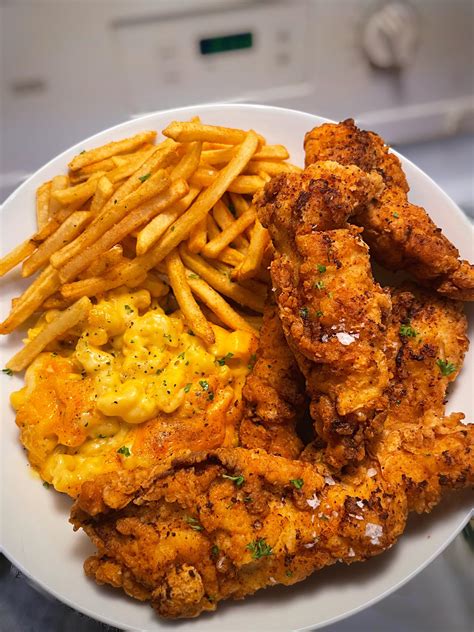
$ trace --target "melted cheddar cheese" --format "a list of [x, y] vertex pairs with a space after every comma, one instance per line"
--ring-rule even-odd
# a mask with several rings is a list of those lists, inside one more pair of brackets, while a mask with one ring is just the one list
[[[185, 450], [201, 450], [236, 444], [236, 425], [242, 415], [242, 390], [256, 346], [256, 337], [247, 331], [228, 331], [214, 324], [215, 344], [207, 346], [188, 328], [179, 311], [167, 315], [146, 289], [134, 292], [114, 291], [92, 308], [86, 326], [81, 332], [74, 347], [40, 354], [27, 371], [24, 388], [12, 395], [12, 403], [17, 412], [16, 421], [31, 463], [45, 480], [59, 491], [75, 496], [83, 482], [105, 472], [151, 465]], [[41, 321], [28, 335], [33, 338], [41, 329]]]

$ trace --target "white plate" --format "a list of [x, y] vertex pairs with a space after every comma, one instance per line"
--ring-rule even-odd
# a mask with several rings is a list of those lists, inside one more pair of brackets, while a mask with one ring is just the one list
[[[316, 628], [348, 616], [376, 602], [406, 582], [437, 556], [457, 534], [469, 518], [472, 498], [466, 494], [454, 494], [429, 516], [411, 518], [407, 531], [391, 551], [367, 562], [349, 567], [339, 565], [316, 573], [306, 581], [290, 588], [278, 587], [264, 591], [242, 602], [221, 603], [216, 613], [178, 624], [157, 618], [150, 606], [128, 598], [121, 592], [99, 587], [83, 575], [82, 562], [94, 550], [83, 532], [74, 534], [68, 520], [70, 499], [43, 487], [27, 465], [26, 455], [20, 446], [13, 413], [8, 402], [8, 393], [22, 386], [22, 378], [0, 375], [2, 397], [1, 440], [1, 520], [0, 541], [7, 557], [35, 583], [65, 603], [98, 620], [124, 629], [149, 631], [177, 629], [181, 632], [261, 630], [273, 632]], [[76, 145], [48, 163], [13, 193], [3, 206], [1, 217], [2, 253], [33, 233], [35, 221], [35, 191], [39, 184], [65, 170], [66, 164], [79, 151], [147, 129], [161, 130], [173, 119], [187, 120], [193, 115], [200, 115], [203, 122], [257, 130], [272, 143], [282, 143], [288, 147], [293, 162], [303, 164], [303, 138], [306, 131], [325, 120], [306, 113], [270, 107], [247, 105], [207, 105], [160, 112], [113, 127]], [[426, 207], [435, 221], [458, 247], [465, 259], [472, 255], [472, 228], [457, 206], [428, 176], [407, 160], [402, 161], [411, 189], [411, 200]], [[472, 385], [474, 381], [474, 364], [472, 350], [466, 358], [464, 369], [451, 394], [449, 410], [464, 410], [468, 419], [472, 419]], [[24, 282], [17, 272], [0, 281], [2, 318], [7, 314], [10, 297], [17, 295]], [[4, 366], [23, 336], [16, 334], [0, 341], [0, 365]]]

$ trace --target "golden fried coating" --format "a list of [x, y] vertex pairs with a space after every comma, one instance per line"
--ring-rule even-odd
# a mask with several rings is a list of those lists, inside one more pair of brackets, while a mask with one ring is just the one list
[[408, 186], [399, 160], [377, 134], [358, 129], [351, 118], [338, 124], [325, 124], [308, 132], [305, 138], [306, 165], [323, 160], [334, 160], [345, 165], [355, 164], [367, 172], [377, 171], [383, 178], [386, 188], [378, 198], [355, 213], [354, 221], [364, 228], [364, 237], [377, 261], [387, 268], [394, 270], [406, 269], [419, 281], [454, 299], [474, 300], [474, 267], [467, 262], [459, 259], [459, 252], [434, 223], [424, 209], [408, 202], [407, 197]]
[[246, 404], [246, 412], [240, 426], [239, 432], [240, 444], [247, 448], [261, 448], [269, 453], [290, 458], [297, 458], [302, 450], [303, 445], [296, 432], [295, 427], [298, 420], [302, 418], [307, 408], [305, 398], [305, 383], [292, 352], [289, 348], [283, 333], [276, 305], [268, 304], [265, 309], [255, 363], [252, 372], [248, 377], [243, 393]]
[[306, 379], [307, 390], [311, 398], [311, 414], [315, 422], [317, 432], [327, 443], [326, 458], [333, 467], [341, 467], [350, 461], [364, 459], [364, 440], [371, 438], [382, 420], [386, 402], [383, 395], [390, 378], [385, 353], [385, 331], [390, 313], [390, 297], [372, 278], [368, 250], [356, 227], [340, 228], [355, 207], [366, 203], [381, 191], [381, 178], [376, 174], [366, 174], [356, 167], [343, 167], [332, 161], [309, 166], [302, 174], [287, 174], [273, 179], [255, 201], [261, 222], [269, 229], [276, 251], [271, 271], [284, 333]]

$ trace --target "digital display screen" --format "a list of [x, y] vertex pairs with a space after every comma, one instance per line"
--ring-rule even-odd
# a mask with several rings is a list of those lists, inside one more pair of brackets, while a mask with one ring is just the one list
[[200, 51], [202, 55], [207, 55], [252, 48], [253, 44], [253, 34], [249, 32], [213, 37], [211, 38], [201, 39], [199, 43]]

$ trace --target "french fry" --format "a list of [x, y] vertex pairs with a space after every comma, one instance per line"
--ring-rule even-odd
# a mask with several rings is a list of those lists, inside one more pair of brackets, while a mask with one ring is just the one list
[[31, 255], [36, 249], [36, 244], [31, 239], [27, 239], [12, 250], [0, 260], [0, 277], [4, 276], [8, 272], [14, 268], [25, 259]]
[[82, 279], [99, 276], [104, 274], [111, 268], [123, 260], [123, 248], [121, 244], [117, 244], [106, 252], [100, 258], [92, 262], [88, 268], [82, 272], [78, 277]]
[[243, 330], [255, 333], [254, 328], [250, 325], [226, 302], [224, 298], [202, 279], [198, 278], [196, 274], [188, 270], [187, 273], [187, 281], [193, 293], [226, 325], [231, 329], [236, 330]]
[[255, 160], [286, 160], [289, 158], [289, 154], [286, 148], [282, 145], [264, 145], [256, 153], [253, 158]]
[[117, 154], [120, 154], [132, 151], [144, 143], [153, 142], [156, 137], [156, 131], [146, 131], [138, 134], [132, 137], [118, 141], [114, 141], [100, 147], [85, 151], [74, 157], [72, 161], [68, 165], [71, 171], [76, 171], [86, 166]]
[[196, 142], [194, 143], [190, 143], [189, 147], [184, 155], [179, 162], [173, 169], [171, 173], [171, 178], [174, 179], [182, 178], [188, 180], [198, 168], [200, 160], [202, 144], [201, 142]]
[[235, 193], [230, 192], [229, 195], [231, 202], [233, 208], [237, 217], [240, 217], [243, 213], [247, 211], [250, 205], [247, 201], [242, 195]]
[[37, 226], [38, 230], [41, 230], [49, 220], [49, 207], [51, 187], [51, 182], [49, 181], [42, 184], [36, 191], [36, 214]]
[[102, 209], [105, 204], [110, 198], [114, 190], [112, 182], [104, 175], [99, 179], [95, 193], [90, 206], [90, 211], [93, 215], [97, 215], [100, 210]]
[[[224, 230], [234, 223], [235, 219], [231, 212], [221, 199], [215, 205], [213, 209], [213, 216], [217, 224], [221, 230]], [[235, 246], [244, 252], [249, 246], [249, 242], [244, 235], [237, 235], [234, 240]]]
[[[93, 261], [122, 239], [133, 230], [150, 221], [153, 217], [185, 195], [188, 191], [188, 184], [183, 180], [176, 180], [169, 185], [169, 180], [164, 171], [156, 172], [151, 180], [146, 195], [142, 193], [145, 202], [124, 216], [119, 222], [115, 224], [96, 241], [76, 257], [72, 259], [58, 272], [62, 282], [70, 281]], [[150, 200], [151, 191], [156, 193]], [[145, 189], [146, 182], [142, 189]], [[151, 186], [154, 181], [154, 187]]]
[[[231, 192], [245, 194], [253, 194], [263, 187], [265, 183], [259, 176], [253, 175], [242, 175], [237, 177], [229, 184], [228, 189]], [[195, 186], [206, 187], [211, 185], [217, 177], [219, 173], [218, 171], [201, 167], [195, 171], [190, 180], [190, 183]]]
[[76, 300], [81, 297], [86, 296], [90, 297], [101, 295], [110, 290], [123, 285], [130, 287], [134, 287], [144, 282], [146, 277], [146, 271], [140, 269], [137, 271], [134, 267], [134, 274], [129, 274], [125, 277], [121, 270], [123, 266], [124, 271], [128, 271], [127, 265], [123, 263], [119, 263], [114, 273], [110, 272], [106, 277], [93, 277], [71, 283], [65, 284], [60, 289], [62, 296], [67, 300]]
[[[218, 258], [219, 260], [235, 268], [241, 265], [245, 258], [243, 254], [237, 250], [229, 247], [226, 247], [219, 253]], [[232, 279], [232, 272], [231, 277]]]
[[227, 275], [223, 274], [218, 270], [212, 266], [204, 259], [198, 255], [192, 254], [182, 245], [179, 250], [183, 264], [204, 279], [213, 288], [236, 302], [257, 312], [263, 312], [264, 306], [264, 297], [253, 292], [231, 281]]
[[215, 238], [205, 245], [201, 252], [205, 257], [216, 258], [222, 250], [232, 242], [237, 236], [242, 234], [245, 229], [255, 222], [256, 216], [255, 209], [252, 207], [225, 229]]
[[209, 345], [215, 342], [214, 332], [205, 317], [193, 296], [188, 282], [186, 276], [186, 272], [178, 252], [174, 250], [165, 259], [166, 268], [170, 283], [179, 306], [186, 320], [193, 331]]
[[188, 247], [190, 251], [196, 253], [200, 252], [205, 245], [207, 241], [207, 219], [209, 218], [204, 218], [191, 230], [188, 241]]
[[46, 325], [34, 339], [29, 342], [12, 358], [8, 361], [7, 366], [10, 370], [17, 372], [22, 370], [28, 366], [46, 346], [73, 327], [86, 318], [91, 307], [91, 303], [89, 299], [84, 297], [59, 314], [56, 318]]
[[[233, 145], [243, 143], [248, 133], [242, 130], [218, 126], [206, 125], [201, 123], [191, 122], [182, 122], [174, 121], [163, 131], [163, 135], [179, 142], [205, 141], [210, 142], [231, 144]], [[260, 135], [256, 134], [258, 141], [261, 145], [265, 145], [265, 139]]]
[[64, 299], [60, 294], [56, 293], [46, 299], [41, 306], [40, 310], [61, 310], [65, 309], [69, 306], [69, 302]]
[[60, 285], [58, 274], [49, 264], [19, 298], [8, 316], [0, 325], [0, 334], [6, 334], [10, 333], [20, 325], [40, 307], [46, 299], [58, 289]]
[[56, 250], [76, 237], [83, 227], [91, 218], [91, 213], [83, 211], [76, 211], [69, 216], [58, 228], [58, 229], [43, 242], [39, 246], [35, 252], [23, 263], [22, 270], [22, 276], [26, 277], [30, 276], [45, 264]]
[[[232, 158], [236, 151], [236, 146], [229, 146], [224, 148], [214, 149], [207, 149], [201, 153], [201, 158], [204, 163], [208, 165], [219, 165], [227, 163]], [[254, 155], [252, 161], [259, 160], [286, 160], [289, 156], [288, 152], [284, 146], [280, 145], [263, 145]]]
[[292, 172], [296, 173], [300, 173], [302, 169], [290, 163], [274, 161], [259, 160], [253, 159], [248, 164], [246, 168], [246, 173], [258, 175], [262, 171], [271, 176], [278, 175], [281, 173], [288, 173]]
[[51, 198], [59, 202], [60, 206], [66, 206], [73, 203], [83, 203], [93, 196], [96, 190], [98, 181], [103, 174], [103, 172], [97, 172], [90, 177], [87, 181], [77, 185], [60, 190], [57, 190], [51, 193]]
[[265, 183], [269, 182], [271, 180], [271, 176], [267, 173], [262, 171], [259, 171], [258, 174], [259, 176], [263, 181]]
[[63, 204], [58, 201], [54, 194], [59, 191], [65, 190], [70, 187], [69, 179], [67, 175], [59, 175], [54, 177], [51, 182], [50, 197], [48, 219], [53, 217], [59, 212], [63, 205]]
[[[221, 231], [220, 231], [219, 227], [214, 219], [213, 214], [209, 213], [206, 218], [207, 222], [207, 233], [210, 241], [219, 235]], [[192, 253], [192, 251], [189, 247], [189, 239], [188, 241], [188, 248]]]
[[51, 258], [52, 265], [57, 268], [61, 268], [70, 259], [77, 255], [96, 240], [115, 223], [121, 219], [128, 211], [143, 202], [143, 192], [138, 192], [143, 179], [148, 177], [163, 160], [170, 149], [176, 145], [173, 141], [166, 141], [155, 149], [153, 154], [144, 160], [136, 171], [115, 192], [85, 231], [73, 242], [56, 253]]
[[255, 276], [261, 267], [265, 250], [270, 240], [268, 232], [262, 225], [258, 219], [256, 219], [252, 232], [249, 248], [243, 261], [240, 265], [231, 275], [232, 278], [241, 281]]
[[145, 254], [154, 243], [164, 234], [168, 227], [172, 225], [180, 215], [184, 213], [200, 192], [200, 188], [191, 187], [188, 194], [176, 203], [170, 208], [165, 210], [147, 224], [137, 235], [136, 254], [139, 255]]

